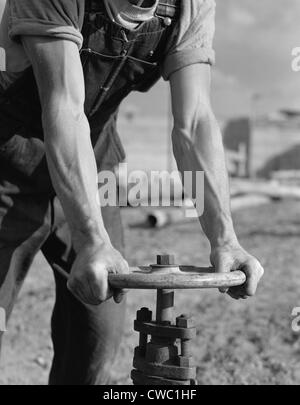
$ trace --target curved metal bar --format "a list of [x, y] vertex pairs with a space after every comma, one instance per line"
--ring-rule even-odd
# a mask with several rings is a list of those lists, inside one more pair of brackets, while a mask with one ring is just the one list
[[[130, 274], [109, 274], [108, 278], [110, 284], [113, 288], [132, 289], [199, 289], [222, 288], [228, 288], [241, 285], [245, 283], [246, 277], [244, 273], [240, 271], [235, 271], [228, 273], [214, 273], [214, 268], [207, 268], [191, 266], [177, 266], [165, 268], [162, 266], [160, 270], [153, 271], [152, 267], [142, 266], [140, 267], [130, 268]], [[58, 267], [55, 269], [67, 280], [69, 275], [60, 268]]]
[[220, 288], [228, 288], [241, 285], [245, 283], [246, 277], [244, 273], [240, 271], [235, 271], [228, 273], [214, 273], [214, 268], [205, 268], [190, 266], [181, 266], [178, 268], [169, 268], [164, 271], [154, 271], [150, 268], [145, 267], [135, 268], [130, 268], [131, 272], [129, 274], [109, 275], [109, 283], [113, 288], [136, 289], [197, 289]]

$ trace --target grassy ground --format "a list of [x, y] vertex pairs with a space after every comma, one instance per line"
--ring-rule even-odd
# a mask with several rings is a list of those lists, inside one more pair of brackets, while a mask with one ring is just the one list
[[[243, 245], [260, 258], [266, 269], [264, 281], [256, 298], [246, 302], [235, 302], [215, 291], [189, 292], [179, 292], [176, 298], [177, 312], [193, 313], [197, 321], [198, 331], [193, 350], [198, 368], [198, 379], [200, 384], [300, 384], [300, 336], [291, 331], [291, 312], [293, 307], [300, 306], [300, 204], [287, 201], [267, 206], [242, 210], [235, 215], [236, 228]], [[43, 260], [39, 255], [29, 276], [19, 299], [5, 339], [0, 378], [0, 384], [45, 384], [51, 360], [52, 350], [49, 335], [49, 320], [54, 296], [52, 274]], [[132, 265], [153, 263], [156, 253], [165, 252], [175, 253], [180, 263], [208, 265], [208, 245], [197, 223], [181, 224], [157, 231], [131, 225], [138, 224], [143, 214], [139, 211], [125, 210], [123, 214], [127, 238], [127, 255]], [[131, 329], [136, 310], [141, 306], [153, 307], [155, 295], [151, 292], [136, 292], [129, 294], [129, 307], [124, 337], [117, 364], [113, 368], [113, 383], [118, 384], [129, 383], [129, 375], [134, 347], [137, 343], [137, 336]]]

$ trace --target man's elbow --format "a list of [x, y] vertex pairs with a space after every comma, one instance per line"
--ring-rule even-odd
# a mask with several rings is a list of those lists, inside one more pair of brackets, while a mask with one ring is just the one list
[[42, 118], [44, 125], [48, 125], [52, 126], [60, 122], [79, 123], [84, 116], [84, 104], [79, 100], [74, 100], [67, 96], [59, 94], [50, 97], [42, 103]]
[[193, 111], [189, 111], [181, 116], [174, 119], [174, 134], [179, 134], [192, 140], [194, 140], [196, 136], [211, 130], [216, 124], [216, 119], [214, 113], [210, 104], [202, 103]]

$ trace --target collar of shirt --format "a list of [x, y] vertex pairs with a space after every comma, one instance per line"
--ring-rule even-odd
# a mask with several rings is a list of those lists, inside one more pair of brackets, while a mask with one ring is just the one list
[[146, 6], [143, 6], [142, 1], [134, 0], [104, 0], [108, 13], [111, 19], [115, 22], [121, 25], [126, 28], [131, 30], [136, 29], [139, 24], [146, 21], [150, 20], [153, 16], [158, 4], [159, 0], [151, 0], [147, 2]]

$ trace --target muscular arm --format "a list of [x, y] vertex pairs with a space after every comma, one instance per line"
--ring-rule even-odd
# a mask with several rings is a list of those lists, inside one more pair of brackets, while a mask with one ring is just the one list
[[84, 112], [84, 82], [82, 69], [77, 46], [70, 41], [26, 37], [23, 42], [32, 63], [40, 94], [42, 109], [42, 118], [47, 161], [54, 187], [62, 205], [72, 233], [75, 249], [78, 250], [82, 245], [94, 240], [102, 242], [108, 239], [97, 203], [97, 172], [95, 160], [90, 138], [90, 128]]
[[211, 107], [210, 98], [210, 66], [203, 64], [196, 64], [187, 67], [173, 74], [170, 79], [171, 85], [174, 122], [173, 139], [174, 154], [180, 171], [193, 171], [204, 171], [205, 175], [204, 202], [205, 206], [204, 213], [200, 220], [202, 227], [210, 242], [212, 251], [212, 261], [217, 271], [222, 272], [239, 268], [250, 274], [245, 287], [238, 292], [230, 291], [234, 298], [242, 298], [255, 293], [258, 281], [262, 275], [262, 269], [257, 260], [242, 249], [239, 244], [235, 233], [231, 216], [228, 177], [225, 161], [225, 157], [221, 133]]
[[73, 242], [77, 255], [77, 260], [73, 267], [69, 283], [70, 288], [79, 298], [88, 303], [99, 303], [105, 299], [107, 290], [107, 271], [113, 271], [124, 270], [125, 265], [120, 255], [113, 250], [102, 220], [101, 211], [97, 201], [97, 172], [96, 163], [90, 138], [90, 128], [84, 112], [84, 81], [81, 63], [77, 46], [70, 41], [36, 37], [23, 37], [23, 42], [26, 52], [32, 63], [39, 91], [42, 109], [42, 117], [46, 155], [51, 178], [56, 192], [62, 206], [71, 231]]

